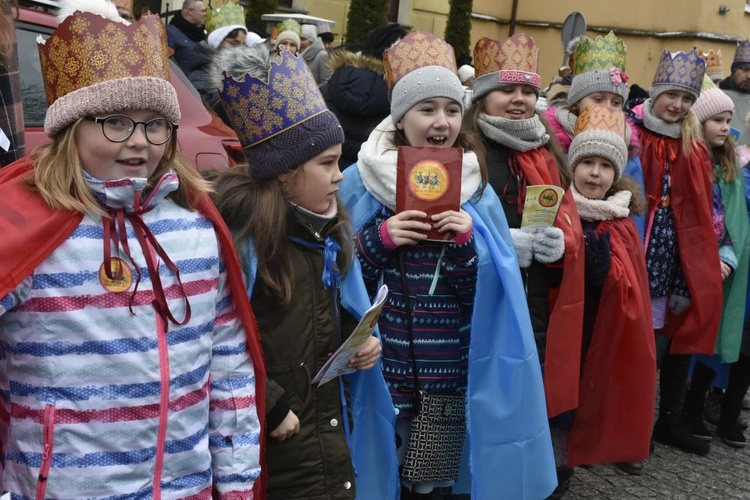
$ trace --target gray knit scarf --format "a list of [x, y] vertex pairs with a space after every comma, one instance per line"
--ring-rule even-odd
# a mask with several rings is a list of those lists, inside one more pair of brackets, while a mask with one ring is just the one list
[[671, 123], [667, 123], [653, 113], [652, 101], [649, 99], [644, 102], [642, 107], [644, 127], [648, 130], [664, 136], [676, 139], [681, 138], [681, 122]]
[[577, 116], [566, 107], [561, 106], [555, 109], [555, 117], [558, 121], [560, 125], [571, 139], [573, 138], [575, 129], [575, 125], [577, 120]]
[[521, 152], [525, 152], [536, 149], [544, 145], [549, 141], [550, 137], [537, 114], [528, 119], [512, 120], [500, 117], [492, 116], [481, 112], [478, 117], [478, 121], [479, 127], [484, 136], [514, 151]]

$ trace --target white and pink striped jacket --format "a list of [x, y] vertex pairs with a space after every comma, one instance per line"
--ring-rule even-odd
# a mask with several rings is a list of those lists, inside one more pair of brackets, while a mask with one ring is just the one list
[[[15, 498], [79, 498], [142, 499], [211, 498], [212, 488], [224, 498], [252, 498], [252, 487], [259, 474], [259, 422], [255, 406], [255, 381], [253, 365], [246, 351], [245, 333], [238, 319], [228, 288], [219, 246], [212, 223], [198, 213], [181, 208], [165, 196], [177, 188], [177, 175], [167, 173], [144, 205], [151, 208], [140, 216], [166, 255], [179, 269], [182, 286], [149, 242], [145, 254], [129, 220], [124, 218], [130, 255], [142, 275], [135, 294], [136, 269], [129, 290], [113, 294], [100, 283], [104, 234], [101, 216], [85, 216], [77, 229], [12, 294], [0, 299], [0, 440], [3, 444], [0, 485]], [[141, 178], [106, 183], [88, 178], [92, 189], [109, 208], [132, 211], [144, 184]], [[189, 322], [180, 326], [165, 319], [152, 304], [156, 296], [147, 267], [147, 258], [157, 267], [169, 310], [178, 321], [185, 317], [187, 298], [191, 311]], [[111, 253], [131, 263], [120, 244]]]

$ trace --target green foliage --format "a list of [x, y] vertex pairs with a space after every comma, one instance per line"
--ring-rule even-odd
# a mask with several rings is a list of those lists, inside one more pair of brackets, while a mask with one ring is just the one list
[[471, 16], [473, 0], [450, 0], [450, 10], [444, 38], [446, 42], [452, 45], [457, 59], [463, 55], [471, 55]]
[[347, 29], [345, 39], [345, 43], [363, 43], [371, 31], [375, 28], [388, 22], [387, 18], [390, 0], [352, 0], [347, 17]]
[[278, 5], [277, 0], [250, 0], [246, 1], [245, 14], [246, 23], [250, 26], [253, 26], [261, 30], [265, 31], [265, 24], [261, 19], [262, 14], [271, 14], [276, 12]]

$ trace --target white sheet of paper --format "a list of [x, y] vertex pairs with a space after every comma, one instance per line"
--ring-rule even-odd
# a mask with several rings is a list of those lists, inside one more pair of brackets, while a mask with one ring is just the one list
[[[3, 151], [8, 152], [11, 144], [9, 137], [6, 134], [2, 128], [0, 128], [0, 147]], [[1, 497], [0, 496], [0, 500], [5, 500], [5, 496]]]

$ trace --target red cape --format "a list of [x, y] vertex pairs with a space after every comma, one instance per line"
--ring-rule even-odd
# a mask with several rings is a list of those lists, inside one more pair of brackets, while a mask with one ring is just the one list
[[[565, 250], [563, 265], [564, 272], [560, 288], [550, 291], [550, 316], [547, 330], [546, 351], [544, 363], [544, 379], [548, 416], [552, 417], [565, 411], [573, 409], [578, 405], [583, 318], [584, 284], [584, 253], [581, 223], [571, 191], [566, 190], [555, 223], [564, 232]], [[524, 173], [529, 185], [551, 185], [562, 186], [557, 163], [552, 154], [544, 147], [523, 153], [513, 153]]]
[[657, 136], [647, 131], [642, 131], [641, 136], [643, 151], [641, 158], [647, 197], [649, 202], [648, 223], [646, 230], [647, 240], [651, 230], [651, 224], [660, 198], [663, 178], [668, 158], [671, 168], [671, 200], [675, 221], [680, 259], [692, 301], [689, 309], [677, 317], [668, 312], [666, 327], [660, 333], [673, 337], [670, 352], [674, 354], [713, 354], [722, 311], [722, 300], [723, 294], [718, 247], [713, 230], [712, 214], [713, 200], [713, 188], [712, 167], [708, 152], [702, 143], [696, 144], [688, 157], [682, 152], [681, 139], [674, 139]]
[[600, 222], [595, 233], [610, 232], [611, 264], [602, 292], [591, 343], [586, 357], [580, 382], [580, 400], [569, 437], [568, 466], [614, 462], [640, 461], [648, 457], [655, 401], [656, 379], [656, 353], [651, 314], [647, 271], [640, 236], [633, 221], [627, 218]]
[[[62, 243], [68, 238], [81, 222], [82, 214], [70, 211], [50, 208], [39, 195], [28, 189], [22, 181], [32, 175], [33, 165], [29, 158], [24, 158], [0, 170], [0, 234], [3, 238], [0, 247], [0, 298], [5, 297]], [[253, 361], [256, 381], [255, 388], [256, 406], [261, 425], [260, 436], [261, 477], [256, 481], [253, 490], [255, 500], [265, 499], [265, 390], [266, 372], [255, 318], [248, 299], [239, 263], [231, 235], [214, 204], [207, 195], [202, 195], [197, 204], [198, 211], [213, 223], [221, 247], [223, 259], [227, 270], [228, 282], [238, 314], [246, 331], [248, 351]]]

